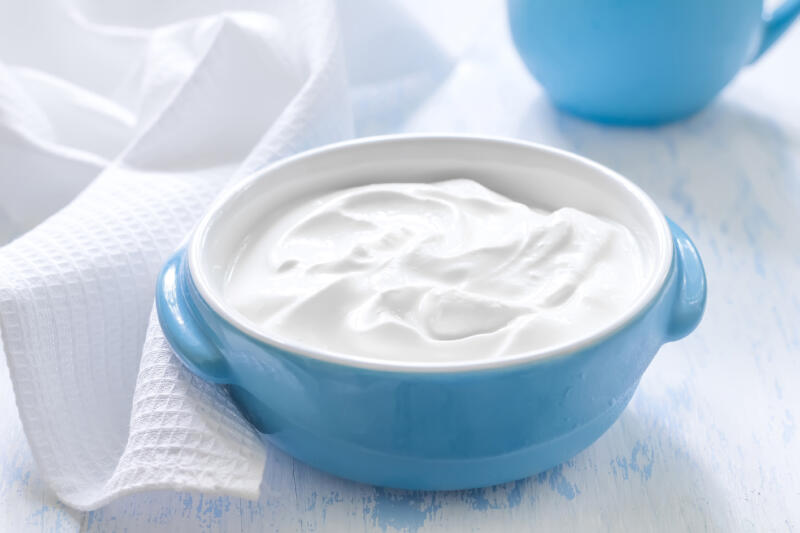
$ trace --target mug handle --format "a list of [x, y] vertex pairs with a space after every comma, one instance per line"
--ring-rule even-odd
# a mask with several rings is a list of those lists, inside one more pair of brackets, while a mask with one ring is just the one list
[[797, 16], [800, 15], [800, 0], [786, 0], [769, 15], [764, 16], [761, 42], [756, 53], [750, 62], [754, 62], [762, 56], [777, 40], [789, 27]]
[[204, 332], [202, 322], [198, 320], [193, 306], [187, 294], [188, 286], [184, 276], [188, 275], [185, 265], [186, 250], [182, 248], [167, 261], [162, 270], [157, 281], [156, 292], [156, 305], [158, 318], [165, 337], [178, 357], [188, 369], [205, 380], [214, 383], [230, 383], [230, 370], [226, 360]]
[[707, 292], [706, 276], [701, 258], [695, 246], [685, 232], [671, 220], [667, 219], [673, 237], [675, 254], [675, 261], [678, 289], [675, 302], [672, 309], [667, 329], [667, 342], [676, 341], [686, 336], [696, 328], [702, 317], [705, 309]]

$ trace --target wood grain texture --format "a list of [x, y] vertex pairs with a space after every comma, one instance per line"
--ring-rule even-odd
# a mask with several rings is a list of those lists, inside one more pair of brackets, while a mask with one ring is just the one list
[[698, 330], [687, 339], [663, 347], [642, 379], [638, 391], [618, 422], [595, 444], [569, 462], [533, 478], [479, 490], [435, 493], [386, 490], [347, 482], [318, 472], [270, 448], [260, 502], [180, 493], [151, 493], [124, 498], [92, 513], [76, 513], [59, 505], [40, 478], [21, 430], [5, 368], [0, 371], [0, 531], [96, 532], [149, 531], [157, 532], [356, 531], [800, 531], [800, 275], [800, 75], [800, 27], [795, 27], [759, 64], [744, 71], [710, 108], [682, 123], [651, 129], [606, 128], [555, 112], [512, 51], [499, 3], [453, 11], [453, 4], [413, 2], [422, 21], [433, 28], [446, 15], [462, 22], [437, 32], [448, 50], [462, 59], [405, 124], [407, 131], [454, 131], [512, 136], [562, 147], [590, 157], [616, 169], [643, 187], [666, 213], [691, 235], [705, 260], [709, 283], [708, 313]]

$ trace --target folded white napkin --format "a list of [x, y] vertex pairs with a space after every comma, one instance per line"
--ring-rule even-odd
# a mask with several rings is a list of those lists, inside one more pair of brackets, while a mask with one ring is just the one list
[[[43, 475], [64, 503], [80, 509], [95, 508], [122, 494], [149, 489], [195, 490], [257, 498], [265, 460], [264, 444], [231, 404], [224, 390], [191, 376], [172, 355], [152, 311], [154, 281], [163, 262], [187, 234], [212, 198], [228, 183], [288, 154], [353, 135], [352, 97], [361, 131], [376, 130], [374, 116], [387, 124], [407, 113], [447, 66], [435, 49], [397, 61], [377, 50], [397, 39], [420, 51], [419, 35], [393, 12], [367, 13], [364, 2], [341, 2], [350, 66], [345, 66], [335, 6], [324, 0], [227, 3], [228, 13], [215, 13], [214, 2], [47, 3], [36, 1], [5, 4], [0, 19], [0, 236], [30, 229], [46, 215], [68, 205], [18, 239], [0, 249], [0, 330], [24, 429]], [[360, 57], [371, 46], [369, 62]]]

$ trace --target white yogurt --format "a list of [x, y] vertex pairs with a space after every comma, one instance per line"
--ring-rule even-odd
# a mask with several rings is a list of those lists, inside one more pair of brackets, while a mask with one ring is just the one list
[[630, 308], [643, 289], [645, 270], [641, 251], [632, 233], [619, 223], [570, 208], [547, 212], [510, 200], [469, 179], [426, 184], [377, 184], [339, 191], [292, 207], [276, 220], [255, 224], [247, 234], [230, 265], [224, 287], [224, 299], [265, 335], [311, 348], [377, 359], [412, 362], [471, 361], [527, 353], [573, 341], [608, 325]]

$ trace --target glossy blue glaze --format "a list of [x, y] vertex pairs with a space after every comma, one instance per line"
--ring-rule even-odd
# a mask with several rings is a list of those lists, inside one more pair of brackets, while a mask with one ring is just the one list
[[167, 262], [159, 279], [156, 299], [159, 318], [167, 339], [186, 366], [206, 380], [227, 384], [236, 405], [270, 442], [308, 464], [346, 478], [377, 485], [414, 489], [459, 489], [491, 485], [529, 476], [565, 461], [592, 443], [613, 423], [626, 406], [651, 359], [662, 344], [687, 334], [698, 324], [705, 306], [705, 275], [697, 251], [683, 231], [671, 224], [675, 253], [668, 277], [652, 303], [626, 326], [581, 351], [496, 369], [458, 372], [393, 372], [336, 364], [280, 350], [243, 333], [212, 310], [196, 290], [183, 249]]
[[527, 67], [559, 107], [580, 116], [605, 123], [628, 124], [655, 124], [681, 118], [698, 111], [711, 101], [745, 64], [761, 55], [788, 27], [800, 12], [800, 0], [788, 0], [769, 17], [762, 18], [762, 0], [625, 0], [610, 2], [587, 0], [508, 0], [510, 24], [514, 42]]

